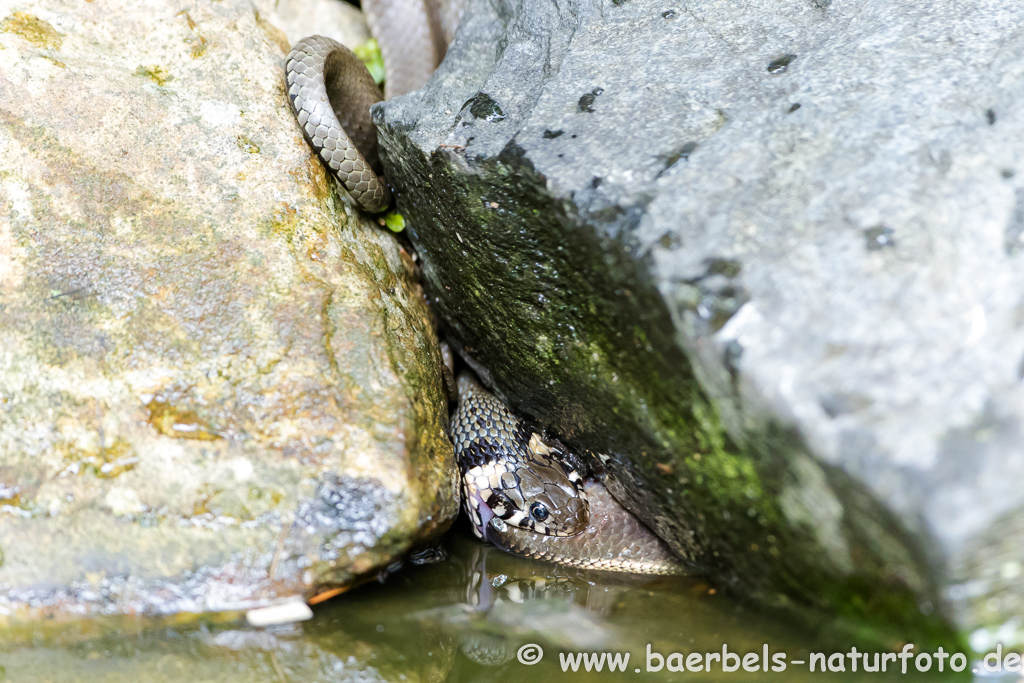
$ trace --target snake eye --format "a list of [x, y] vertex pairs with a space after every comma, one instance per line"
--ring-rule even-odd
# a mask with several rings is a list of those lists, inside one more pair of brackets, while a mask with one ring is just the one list
[[536, 520], [541, 522], [547, 519], [550, 513], [546, 507], [541, 503], [535, 502], [530, 507], [530, 515]]

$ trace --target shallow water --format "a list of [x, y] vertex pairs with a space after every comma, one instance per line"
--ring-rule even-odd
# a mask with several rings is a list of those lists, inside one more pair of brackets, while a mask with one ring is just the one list
[[[275, 682], [394, 681], [648, 680], [653, 681], [809, 681], [823, 678], [792, 660], [806, 660], [821, 639], [771, 615], [760, 614], [716, 593], [698, 579], [635, 577], [578, 571], [514, 557], [458, 533], [445, 541], [451, 555], [446, 562], [404, 569], [380, 584], [367, 585], [318, 606], [312, 621], [281, 627], [255, 630], [235, 621], [115, 619], [60, 627], [44, 625], [7, 631], [0, 646], [0, 681], [35, 682], [95, 681], [145, 683], [171, 681]], [[722, 651], [723, 643], [731, 653], [761, 653], [766, 643], [772, 653], [787, 653], [785, 672], [722, 672], [721, 663], [713, 662], [713, 673], [647, 671], [647, 649], [660, 654]], [[625, 672], [593, 672], [563, 672], [560, 659], [579, 652], [631, 654]], [[948, 680], [937, 675], [901, 675], [897, 673], [825, 674], [831, 681]], [[540, 645], [544, 654], [540, 661], [527, 667], [516, 656], [528, 645]], [[522, 656], [536, 652], [528, 646]]]

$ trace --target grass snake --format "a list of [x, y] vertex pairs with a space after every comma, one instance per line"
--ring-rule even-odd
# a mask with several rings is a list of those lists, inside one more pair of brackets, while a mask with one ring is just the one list
[[[462, 475], [463, 505], [477, 536], [513, 553], [585, 568], [653, 574], [682, 574], [682, 565], [661, 540], [615, 500], [600, 482], [585, 480], [583, 463], [557, 441], [541, 437], [466, 371], [458, 379], [458, 403], [449, 428]], [[310, 36], [297, 42], [287, 57], [285, 70], [289, 99], [306, 140], [360, 208], [372, 214], [386, 210], [392, 201], [377, 153], [376, 133], [368, 108], [383, 96], [359, 58], [338, 42], [324, 36]], [[421, 86], [442, 58], [459, 13], [453, 4], [440, 9], [423, 0], [364, 1], [364, 9], [384, 56], [389, 97]]]

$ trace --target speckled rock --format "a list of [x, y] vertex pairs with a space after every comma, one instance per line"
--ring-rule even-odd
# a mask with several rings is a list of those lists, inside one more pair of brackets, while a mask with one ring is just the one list
[[1021, 356], [1024, 351], [1024, 174], [1024, 78], [1024, 6], [980, 1], [887, 4], [630, 0], [496, 3], [474, 2], [446, 62], [425, 90], [376, 108], [389, 174], [423, 260], [426, 286], [457, 344], [512, 404], [573, 444], [609, 454], [627, 503], [696, 568], [742, 596], [875, 626], [876, 636], [889, 642], [977, 630], [976, 645], [1005, 623], [1003, 642], [1019, 639], [1024, 546], [1007, 540], [1024, 534]]
[[446, 416], [435, 334], [412, 274], [413, 264], [391, 235], [348, 209], [308, 148], [290, 112], [284, 87], [282, 34], [247, 1], [231, 0], [173, 9], [164, 2], [43, 0], [18, 4], [0, 0], [0, 340], [0, 616], [18, 619], [47, 614], [236, 610], [354, 584], [444, 531], [456, 511], [455, 467], [443, 427]]

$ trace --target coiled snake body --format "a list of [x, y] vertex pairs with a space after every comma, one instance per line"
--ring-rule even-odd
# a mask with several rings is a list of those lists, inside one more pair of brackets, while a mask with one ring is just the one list
[[[297, 119], [308, 142], [321, 158], [329, 170], [361, 208], [373, 214], [387, 209], [391, 199], [378, 158], [376, 131], [370, 119], [370, 105], [382, 100], [380, 91], [360, 59], [337, 41], [321, 36], [309, 36], [295, 44], [287, 58], [286, 75], [289, 96]], [[345, 104], [336, 107], [332, 103]]]
[[[467, 373], [459, 377], [459, 405], [451, 421], [451, 433], [462, 473], [463, 505], [477, 535], [513, 553], [587, 568], [655, 574], [682, 574], [682, 566], [663, 542], [611, 497], [603, 485], [584, 481], [577, 464], [560, 443], [543, 440]], [[377, 155], [376, 133], [368, 108], [383, 98], [362, 62], [349, 50], [330, 38], [312, 35], [297, 42], [286, 59], [287, 90], [303, 135], [324, 163], [362, 209], [372, 213], [388, 209], [390, 196]], [[397, 76], [392, 62], [387, 77], [408, 89], [423, 85]], [[387, 67], [388, 51], [379, 35]]]

